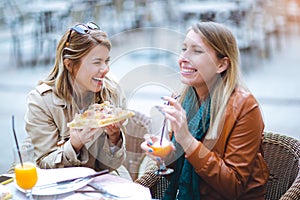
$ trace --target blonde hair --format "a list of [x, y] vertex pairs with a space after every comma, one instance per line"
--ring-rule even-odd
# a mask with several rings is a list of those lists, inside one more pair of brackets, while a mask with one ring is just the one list
[[[223, 119], [223, 115], [230, 97], [234, 90], [235, 90], [236, 86], [240, 84], [239, 55], [239, 51], [236, 40], [234, 36], [229, 29], [222, 25], [214, 22], [200, 22], [193, 25], [190, 30], [192, 30], [199, 34], [203, 41], [208, 45], [213, 48], [216, 54], [217, 58], [221, 59], [225, 57], [229, 58], [229, 65], [227, 69], [223, 72], [219, 76], [213, 86], [209, 89], [211, 101], [210, 112], [210, 117], [209, 130], [205, 137], [207, 139], [217, 139], [218, 133], [221, 129], [224, 122]], [[184, 97], [191, 86], [187, 86], [183, 93]], [[195, 99], [195, 103], [198, 105], [200, 104], [199, 100]]]
[[[56, 51], [56, 55], [55, 62], [54, 66], [48, 76], [45, 80], [39, 82], [39, 84], [45, 83], [49, 85], [54, 87], [56, 95], [61, 98], [65, 100], [69, 104], [73, 104], [73, 99], [74, 93], [72, 85], [71, 77], [73, 69], [71, 73], [64, 64], [64, 59], [69, 59], [71, 62], [71, 67], [74, 69], [79, 67], [81, 63], [81, 59], [91, 51], [95, 46], [100, 45], [107, 47], [109, 51], [111, 48], [111, 43], [108, 38], [106, 33], [101, 30], [92, 30], [87, 34], [80, 34], [73, 30], [69, 29], [62, 37], [58, 44]], [[105, 87], [101, 89], [101, 91], [95, 94], [95, 99], [100, 103], [108, 99], [112, 99], [114, 103], [121, 104], [121, 101], [119, 96], [120, 92], [120, 88], [114, 80], [107, 76], [105, 76], [104, 83], [105, 83]]]

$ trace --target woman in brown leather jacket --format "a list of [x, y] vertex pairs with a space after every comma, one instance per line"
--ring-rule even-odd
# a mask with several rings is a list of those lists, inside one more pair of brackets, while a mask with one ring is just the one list
[[[170, 122], [173, 132], [173, 142], [176, 148], [171, 166], [175, 169], [170, 179], [170, 183], [163, 199], [227, 199], [231, 200], [236, 199], [264, 199], [265, 190], [264, 186], [267, 182], [269, 173], [266, 163], [263, 158], [261, 144], [264, 125], [259, 105], [254, 97], [243, 85], [240, 78], [239, 65], [239, 51], [236, 40], [230, 30], [220, 24], [212, 22], [202, 22], [194, 25], [188, 31], [182, 46], [182, 51], [178, 61], [180, 69], [181, 80], [186, 86], [179, 101], [169, 97], [162, 98], [170, 103], [170, 107], [166, 104], [158, 108]], [[151, 155], [152, 150], [148, 145], [149, 139], [140, 146]]]

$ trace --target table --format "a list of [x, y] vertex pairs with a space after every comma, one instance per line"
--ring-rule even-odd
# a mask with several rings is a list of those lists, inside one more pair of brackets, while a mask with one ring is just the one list
[[[114, 191], [114, 194], [118, 194], [121, 198], [117, 199], [128, 200], [151, 200], [151, 195], [149, 189], [133, 182], [118, 176], [110, 174], [105, 174], [107, 175], [102, 175], [97, 177], [93, 179], [91, 183], [106, 189], [108, 191]], [[34, 199], [41, 200], [63, 199], [66, 200], [79, 200], [103, 197], [103, 195], [98, 193], [80, 193], [70, 192], [68, 193], [55, 195], [45, 196], [34, 196]], [[6, 185], [12, 193], [14, 200], [22, 199], [26, 199], [25, 194], [17, 189], [14, 182], [13, 182]], [[79, 190], [91, 190], [91, 187], [85, 186]]]
[[210, 1], [192, 2], [188, 3], [182, 3], [178, 5], [179, 12], [182, 20], [184, 20], [182, 24], [186, 24], [189, 26], [199, 21], [213, 21], [218, 22], [224, 24], [231, 29], [237, 40], [240, 49], [249, 49], [251, 44], [251, 38], [249, 34], [247, 16], [246, 16], [249, 12], [254, 3], [250, 0], [238, 0], [234, 1], [220, 1], [216, 2]]
[[219, 20], [215, 20], [217, 14], [218, 15], [230, 14], [230, 12], [238, 9], [236, 3], [232, 2], [225, 2], [221, 1], [217, 2], [207, 1], [202, 1], [200, 2], [199, 2], [182, 3], [178, 5], [179, 12], [182, 18], [186, 20], [190, 17], [192, 16], [196, 18], [198, 20], [202, 20], [217, 21]]
[[58, 41], [63, 34], [68, 28], [68, 19], [70, 15], [71, 3], [67, 1], [37, 1], [37, 2], [30, 4], [23, 5], [20, 9], [24, 15], [30, 16], [33, 20], [32, 30], [33, 34], [32, 38], [34, 47], [32, 49], [32, 55], [33, 59], [42, 59], [40, 60], [49, 59], [53, 59], [55, 55], [55, 51]]

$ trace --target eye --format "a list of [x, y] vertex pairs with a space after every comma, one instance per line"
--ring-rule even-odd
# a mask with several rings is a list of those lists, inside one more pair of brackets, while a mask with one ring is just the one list
[[105, 62], [107, 65], [110, 61], [110, 59], [106, 59], [108, 60], [105, 60]]
[[201, 50], [194, 50], [194, 52], [199, 53], [203, 53], [203, 51]]
[[182, 52], [186, 51], [188, 49], [184, 47], [184, 48], [181, 49]]
[[99, 61], [97, 61], [92, 64], [96, 65], [100, 65], [102, 63]]

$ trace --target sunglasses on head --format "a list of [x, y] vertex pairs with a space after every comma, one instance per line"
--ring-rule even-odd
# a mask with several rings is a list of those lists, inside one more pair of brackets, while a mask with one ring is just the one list
[[69, 46], [70, 42], [71, 36], [72, 31], [75, 31], [80, 34], [90, 34], [91, 30], [99, 30], [101, 31], [100, 27], [98, 25], [93, 22], [89, 22], [85, 24], [79, 23], [81, 24], [77, 24], [70, 28], [70, 31], [68, 37], [67, 36], [66, 46]]

